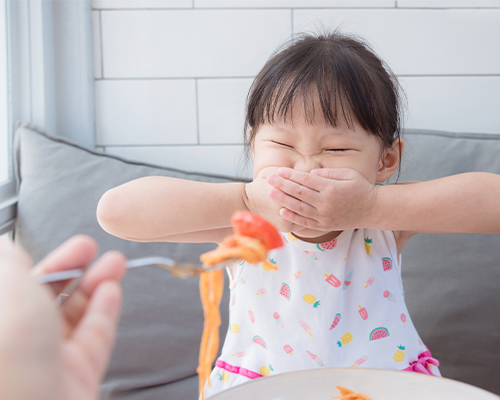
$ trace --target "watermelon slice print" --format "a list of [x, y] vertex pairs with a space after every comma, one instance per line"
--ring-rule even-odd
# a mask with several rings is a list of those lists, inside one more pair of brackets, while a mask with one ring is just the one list
[[265, 349], [267, 349], [266, 343], [265, 342], [260, 336], [256, 335], [255, 335], [253, 339], [253, 342], [261, 346]]
[[330, 241], [322, 243], [318, 243], [317, 246], [317, 247], [320, 251], [324, 251], [328, 250], [333, 249], [337, 246], [337, 239], [335, 238]]
[[380, 327], [373, 330], [370, 335], [370, 341], [376, 340], [390, 336], [389, 335], [389, 333], [387, 329], [383, 327]]
[[383, 271], [385, 272], [391, 270], [392, 268], [392, 262], [391, 258], [385, 257], [383, 257], [382, 260]]
[[280, 295], [281, 295], [287, 299], [290, 302], [291, 292], [290, 288], [288, 284], [283, 282], [280, 289]]

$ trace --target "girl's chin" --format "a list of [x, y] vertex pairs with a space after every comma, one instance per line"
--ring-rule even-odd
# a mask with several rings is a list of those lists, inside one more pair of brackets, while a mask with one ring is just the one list
[[337, 237], [343, 231], [334, 231], [328, 232], [311, 229], [306, 228], [297, 232], [292, 232], [296, 237], [304, 241], [314, 243], [323, 243], [331, 240]]

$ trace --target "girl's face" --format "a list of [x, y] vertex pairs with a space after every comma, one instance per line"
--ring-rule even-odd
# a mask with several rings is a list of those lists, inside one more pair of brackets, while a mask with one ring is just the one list
[[[353, 120], [354, 130], [349, 129], [345, 121], [339, 121], [338, 127], [335, 128], [325, 123], [322, 113], [317, 111], [313, 123], [309, 124], [305, 117], [303, 107], [296, 101], [292, 110], [293, 124], [276, 121], [272, 124], [263, 124], [255, 136], [252, 145], [252, 152], [254, 164], [253, 173], [254, 180], [262, 169], [270, 167], [287, 167], [306, 172], [320, 168], [350, 168], [356, 170], [368, 181], [372, 184], [384, 181], [390, 177], [380, 173], [380, 169], [383, 168], [382, 146], [378, 137], [365, 131], [354, 118]], [[316, 98], [315, 110], [320, 110], [319, 102]]]
[[[254, 165], [253, 174], [254, 180], [263, 169], [270, 168], [265, 174], [275, 173], [279, 167], [287, 167], [301, 171], [308, 172], [314, 169], [325, 168], [348, 168], [356, 170], [370, 183], [382, 182], [389, 178], [384, 167], [384, 160], [381, 143], [377, 136], [367, 132], [353, 119], [354, 130], [349, 129], [345, 121], [336, 128], [326, 124], [320, 111], [320, 118], [316, 117], [312, 124], [307, 123], [301, 105], [292, 109], [293, 124], [276, 121], [272, 124], [263, 124], [255, 135], [252, 147]], [[307, 229], [299, 232], [302, 237], [315, 237], [326, 233]], [[314, 109], [320, 110], [319, 103]]]

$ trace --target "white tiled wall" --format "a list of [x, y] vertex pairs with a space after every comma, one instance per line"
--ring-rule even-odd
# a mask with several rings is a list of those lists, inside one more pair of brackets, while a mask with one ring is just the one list
[[357, 34], [366, 39], [398, 76], [408, 98], [407, 128], [435, 129], [467, 132], [500, 133], [500, 0], [93, 0], [97, 145], [112, 154], [186, 170], [249, 176], [250, 171], [241, 160], [245, 99], [253, 78], [276, 47], [299, 32], [340, 27], [342, 31]]

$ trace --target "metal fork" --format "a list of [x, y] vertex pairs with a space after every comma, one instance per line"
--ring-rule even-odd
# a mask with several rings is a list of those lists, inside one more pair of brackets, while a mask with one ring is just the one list
[[[142, 267], [158, 267], [166, 270], [174, 276], [182, 279], [198, 277], [201, 273], [213, 270], [222, 269], [237, 259], [230, 259], [223, 263], [218, 264], [205, 268], [201, 264], [187, 263], [178, 263], [170, 258], [162, 257], [146, 257], [127, 261], [126, 266], [127, 269]], [[75, 269], [41, 275], [35, 277], [38, 283], [52, 283], [73, 279], [55, 301], [58, 305], [62, 304], [77, 288], [82, 280], [87, 268]]]

